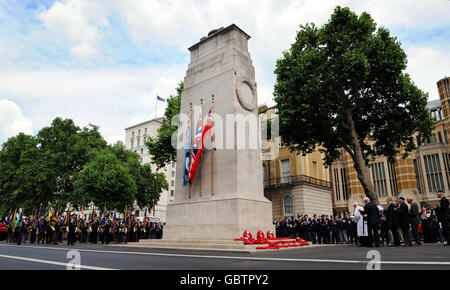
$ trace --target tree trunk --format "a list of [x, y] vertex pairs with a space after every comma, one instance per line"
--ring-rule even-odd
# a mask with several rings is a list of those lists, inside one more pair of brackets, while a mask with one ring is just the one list
[[350, 136], [351, 147], [351, 151], [347, 149], [347, 151], [353, 159], [354, 167], [357, 173], [358, 178], [364, 190], [366, 196], [370, 198], [370, 200], [376, 204], [379, 204], [378, 197], [375, 192], [373, 184], [370, 178], [369, 169], [366, 165], [361, 147], [351, 112], [350, 109], [346, 111], [349, 132]]

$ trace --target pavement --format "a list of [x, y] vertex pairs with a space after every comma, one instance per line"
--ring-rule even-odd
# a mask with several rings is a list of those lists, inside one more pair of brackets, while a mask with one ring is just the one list
[[[175, 249], [152, 249], [129, 247], [119, 247], [112, 245], [77, 245], [69, 247], [62, 245], [32, 245], [24, 244], [19, 246], [0, 242], [0, 270], [65, 270], [78, 258], [80, 269], [89, 270], [231, 270], [365, 270], [374, 258], [380, 257], [379, 265], [382, 270], [450, 270], [450, 247], [445, 247], [440, 244], [430, 244], [408, 248], [400, 247], [364, 248], [351, 245], [331, 245], [297, 248], [286, 251], [265, 251], [246, 253], [219, 251]], [[369, 251], [379, 251], [373, 252], [368, 256]]]

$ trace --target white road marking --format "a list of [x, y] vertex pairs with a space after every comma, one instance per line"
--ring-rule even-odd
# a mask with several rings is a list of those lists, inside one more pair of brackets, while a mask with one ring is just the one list
[[[96, 250], [82, 249], [72, 249], [82, 252], [90, 252], [99, 253], [118, 254], [139, 255], [156, 256], [179, 257], [201, 258], [212, 259], [225, 259], [242, 260], [265, 261], [275, 261], [298, 262], [307, 262], [330, 263], [364, 264], [368, 264], [369, 260], [344, 260], [322, 259], [308, 259], [286, 258], [253, 257], [224, 256], [193, 255], [191, 254], [180, 254], [158, 253], [139, 252], [115, 251]], [[379, 264], [418, 265], [449, 265], [450, 267], [450, 262], [418, 261], [380, 261]], [[21, 246], [19, 247], [59, 250], [67, 251], [69, 249], [61, 248], [50, 247], [28, 246]], [[0, 245], [3, 246], [18, 247], [13, 245]]]
[[[38, 263], [55, 265], [60, 266], [67, 267], [67, 263], [38, 259], [30, 258], [15, 256], [4, 255], [0, 254], [0, 258], [3, 258], [12, 259], [25, 261]], [[115, 269], [100, 267], [91, 266], [83, 265], [78, 266], [82, 269], [91, 270], [117, 270]]]

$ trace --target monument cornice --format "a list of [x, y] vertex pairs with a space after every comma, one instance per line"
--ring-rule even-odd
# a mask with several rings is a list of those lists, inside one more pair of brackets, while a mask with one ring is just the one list
[[223, 34], [231, 30], [236, 29], [247, 37], [247, 40], [251, 38], [249, 35], [236, 25], [234, 24], [222, 29], [218, 29], [217, 31], [206, 37], [201, 39], [199, 42], [188, 48], [188, 50], [192, 52], [193, 50], [197, 49], [200, 45], [200, 44], [204, 43], [213, 38], [221, 34]]

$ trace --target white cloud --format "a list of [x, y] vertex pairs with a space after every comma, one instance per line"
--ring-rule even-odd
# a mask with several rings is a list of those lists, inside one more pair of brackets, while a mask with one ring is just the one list
[[54, 5], [40, 14], [39, 18], [43, 23], [51, 37], [56, 42], [66, 42], [71, 46], [70, 51], [74, 56], [82, 58], [89, 57], [99, 57], [98, 45], [102, 37], [101, 28], [109, 26], [109, 22], [105, 16], [97, 12], [105, 12], [100, 2], [75, 0], [64, 0], [60, 2], [55, 2]]
[[[240, 0], [217, 1], [211, 0], [200, 1], [190, 0], [176, 1], [116, 0], [117, 7], [132, 38], [138, 44], [146, 41], [163, 45], [172, 45], [185, 49], [196, 42], [210, 30], [235, 23], [252, 36], [249, 45], [256, 69], [256, 77], [259, 84], [260, 96], [260, 103], [265, 102], [273, 106], [272, 95], [275, 79], [274, 72], [276, 59], [282, 56], [282, 51], [288, 49], [295, 38], [299, 25], [311, 22], [321, 25], [327, 22], [334, 9], [337, 5], [348, 6], [358, 14], [366, 11], [370, 13], [379, 26], [423, 29], [446, 26], [450, 24], [448, 13], [450, 6], [450, 1], [432, 0], [427, 1], [417, 0], [384, 0], [378, 1], [342, 0], [325, 1], [307, 0], [292, 0], [280, 1], [262, 0], [258, 1]], [[440, 79], [442, 72], [449, 66], [439, 65], [440, 69], [435, 69], [438, 63], [433, 63], [430, 57], [420, 64], [420, 71], [414, 68], [412, 64], [422, 62], [423, 58], [415, 59], [418, 55], [413, 51], [409, 56], [411, 73], [415, 81], [432, 96], [436, 91], [434, 87], [436, 80], [431, 78], [438, 75]], [[425, 74], [424, 71], [433, 71], [433, 74]]]
[[448, 50], [435, 48], [424, 46], [414, 46], [407, 49], [407, 53], [409, 62], [407, 70], [418, 87], [422, 90], [429, 93], [430, 100], [439, 99], [437, 84], [439, 80], [450, 74], [449, 67], [450, 69], [450, 59], [448, 56]]
[[[15, 38], [9, 42], [0, 42], [0, 52], [7, 56], [16, 56], [21, 54], [10, 47], [32, 47], [33, 43], [40, 40], [50, 43], [47, 53], [51, 59], [54, 43], [66, 47], [70, 54], [81, 59], [91, 59], [102, 58], [102, 41], [109, 40], [113, 33], [123, 33], [114, 29], [121, 25], [128, 35], [112, 35], [125, 42], [130, 38], [141, 49], [167, 49], [169, 54], [180, 56], [181, 52], [188, 54], [187, 48], [197, 42], [211, 30], [234, 23], [252, 36], [249, 47], [256, 71], [256, 79], [258, 86], [259, 103], [274, 104], [272, 97], [275, 80], [275, 62], [295, 39], [299, 25], [311, 22], [321, 25], [327, 21], [336, 5], [347, 6], [359, 14], [367, 10], [379, 25], [390, 28], [420, 29], [449, 27], [450, 21], [448, 14], [450, 1], [430, 0], [382, 0], [378, 1], [338, 0], [321, 1], [313, 0], [258, 1], [242, 0], [219, 1], [215, 0], [60, 0], [38, 15], [44, 29], [38, 26], [30, 34], [33, 38]], [[14, 63], [15, 70], [4, 66], [0, 70], [0, 95], [20, 104], [25, 115], [32, 120], [35, 128], [46, 126], [57, 116], [72, 118], [80, 125], [85, 126], [90, 122], [100, 126], [101, 133], [112, 143], [125, 132], [123, 128], [155, 117], [155, 95], [164, 97], [173, 94], [178, 83], [185, 75], [187, 63], [172, 66], [173, 60], [166, 58], [155, 59], [158, 64], [135, 69], [124, 66], [107, 68], [93, 66], [89, 68], [77, 64], [78, 69], [66, 68], [43, 67], [39, 59], [42, 54], [33, 50], [33, 64]], [[432, 99], [437, 97], [436, 82], [447, 73], [450, 66], [445, 47], [439, 48], [418, 44], [413, 47], [404, 47], [408, 54], [408, 70], [419, 87], [430, 94]], [[113, 53], [103, 59], [106, 66], [114, 65]], [[157, 105], [160, 117], [165, 106], [161, 103]]]
[[26, 118], [23, 114], [21, 109], [18, 105], [11, 101], [7, 99], [0, 99], [0, 143], [3, 143], [7, 139], [18, 134], [19, 133], [32, 134], [32, 122]]
[[108, 136], [104, 137], [108, 144], [109, 144], [113, 145], [119, 141], [120, 141], [125, 144], [125, 134], [121, 135]]
[[[175, 89], [184, 76], [185, 65], [180, 66], [156, 66], [141, 68], [75, 69], [68, 70], [62, 69], [48, 68], [37, 70], [18, 70], [0, 71], [0, 95], [23, 104], [22, 108], [33, 121], [35, 128], [41, 128], [49, 125], [55, 117], [71, 118], [80, 126], [86, 126], [90, 123], [100, 126], [100, 132], [111, 142], [115, 142], [118, 136], [125, 135], [124, 129], [130, 124], [130, 119], [137, 123], [154, 118], [156, 95], [166, 97], [176, 93]], [[164, 109], [163, 103], [158, 103], [158, 115], [162, 116]]]

